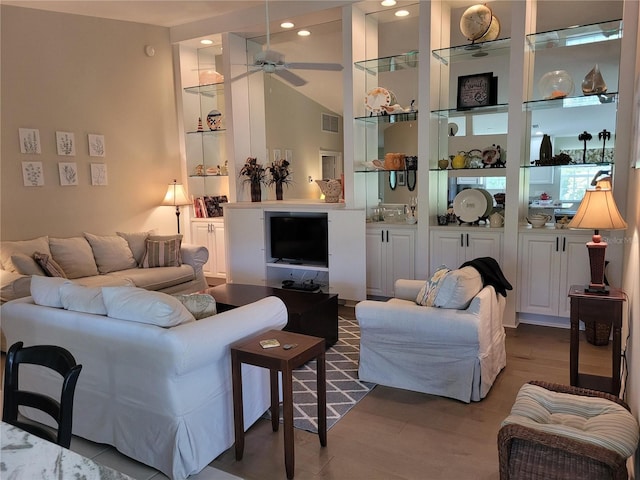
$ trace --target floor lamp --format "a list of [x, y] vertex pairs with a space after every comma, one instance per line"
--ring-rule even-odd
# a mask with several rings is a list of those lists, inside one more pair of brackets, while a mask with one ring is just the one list
[[591, 293], [604, 294], [608, 293], [608, 287], [604, 284], [605, 253], [607, 244], [599, 234], [599, 230], [623, 230], [627, 228], [627, 224], [619, 212], [612, 193], [610, 178], [598, 182], [595, 189], [586, 191], [575, 215], [568, 225], [568, 228], [595, 230], [591, 241], [586, 244], [589, 254], [591, 281], [585, 291]]
[[163, 201], [162, 201], [161, 205], [166, 206], [175, 206], [176, 210], [177, 224], [177, 229], [178, 235], [180, 232], [180, 206], [187, 205], [191, 204], [191, 202], [187, 197], [186, 193], [182, 184], [178, 184], [176, 180], [172, 181], [174, 182], [168, 185], [167, 191]]

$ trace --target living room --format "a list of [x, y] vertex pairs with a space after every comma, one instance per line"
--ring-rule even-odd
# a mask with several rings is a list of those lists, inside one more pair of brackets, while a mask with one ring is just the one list
[[[182, 161], [184, 155], [179, 133], [182, 129], [176, 107], [173, 32], [169, 27], [27, 8], [17, 2], [3, 3], [0, 10], [2, 25], [2, 117], [1, 240], [21, 240], [42, 236], [69, 237], [87, 232], [103, 235], [155, 229], [158, 233], [171, 234], [176, 232], [175, 209], [159, 205], [172, 179], [186, 182], [187, 173]], [[629, 168], [616, 177], [616, 186], [625, 184], [625, 207], [620, 209], [629, 226], [621, 238], [623, 254], [616, 268], [619, 272], [620, 286], [628, 295], [629, 319], [640, 316], [640, 245], [640, 179], [637, 168]], [[28, 159], [42, 162], [44, 184], [36, 188], [24, 186], [22, 164], [26, 157], [20, 153], [19, 129], [39, 129], [43, 152]], [[78, 185], [60, 186], [55, 132], [76, 132]], [[631, 328], [626, 357], [630, 373], [626, 387], [627, 398], [636, 417], [640, 409], [640, 383], [637, 379], [640, 361], [633, 347], [640, 344], [640, 333]], [[212, 33], [234, 31], [244, 21], [230, 14], [210, 23]], [[103, 135], [105, 143], [105, 158], [93, 158], [88, 153], [88, 134]], [[635, 64], [621, 64], [621, 76], [637, 90], [640, 62], [636, 57]], [[618, 144], [625, 144], [634, 165], [638, 160], [638, 136], [618, 134]], [[107, 184], [91, 185], [91, 163], [107, 165]], [[248, 155], [245, 146], [239, 146], [233, 158], [238, 168]], [[428, 274], [426, 257], [419, 257], [421, 273]], [[638, 18], [625, 18], [625, 29], [635, 22], [637, 31]], [[153, 57], [144, 52], [146, 44], [154, 47]], [[189, 230], [183, 212], [181, 231]], [[579, 8], [574, 2], [566, 2], [568, 9]], [[248, 200], [233, 193], [231, 200]], [[631, 134], [633, 124], [625, 125]], [[639, 108], [636, 101], [635, 119]]]

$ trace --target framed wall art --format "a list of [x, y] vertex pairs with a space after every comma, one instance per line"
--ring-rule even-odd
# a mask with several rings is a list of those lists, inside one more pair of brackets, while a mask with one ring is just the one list
[[39, 129], [19, 128], [20, 150], [21, 154], [41, 154], [41, 147]]
[[43, 166], [42, 162], [22, 162], [23, 181], [24, 187], [29, 187], [44, 186], [44, 181]]
[[483, 73], [458, 77], [457, 104], [457, 110], [463, 110], [478, 107], [497, 105], [497, 77], [493, 77], [493, 72]]
[[58, 165], [59, 169], [59, 173], [60, 181], [61, 186], [73, 186], [78, 185], [78, 181], [77, 164], [74, 162], [60, 162]]
[[56, 134], [57, 154], [63, 156], [76, 156], [75, 137], [74, 133], [70, 132], [58, 132], [57, 130]]
[[91, 184], [94, 186], [104, 186], [108, 185], [107, 178], [107, 168], [106, 164], [102, 163], [91, 163]]
[[105, 140], [103, 135], [93, 134], [88, 134], [88, 138], [89, 154], [90, 156], [99, 157], [105, 157]]

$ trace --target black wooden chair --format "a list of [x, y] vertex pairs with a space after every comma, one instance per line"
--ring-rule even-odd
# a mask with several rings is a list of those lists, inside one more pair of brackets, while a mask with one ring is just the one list
[[[72, 433], [72, 422], [74, 394], [76, 385], [82, 366], [77, 364], [72, 354], [60, 346], [40, 345], [23, 348], [23, 342], [17, 342], [10, 347], [6, 356], [2, 421], [18, 427], [41, 438], [54, 442], [69, 449]], [[63, 378], [60, 400], [51, 397], [43, 394], [19, 389], [18, 381], [20, 364], [39, 365], [57, 371]], [[19, 420], [18, 410], [19, 406], [31, 407], [43, 411], [49, 415], [56, 421], [58, 426], [56, 436], [47, 428]]]

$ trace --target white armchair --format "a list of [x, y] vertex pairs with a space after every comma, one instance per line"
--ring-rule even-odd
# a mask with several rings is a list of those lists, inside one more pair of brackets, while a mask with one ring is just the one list
[[395, 284], [395, 297], [385, 302], [367, 300], [356, 304], [356, 316], [361, 330], [359, 376], [360, 380], [388, 386], [458, 399], [464, 402], [478, 401], [486, 396], [498, 374], [506, 366], [505, 335], [502, 321], [506, 300], [503, 296], [497, 294], [493, 286], [486, 286], [477, 293], [467, 308], [462, 310], [422, 306], [415, 303], [417, 295], [425, 280], [397, 280]]

